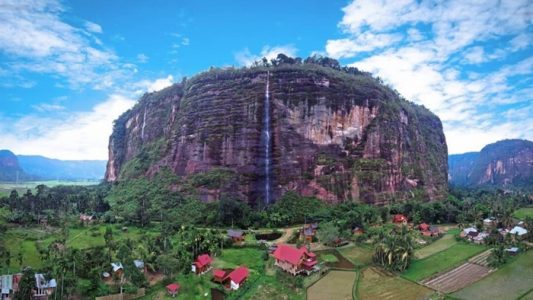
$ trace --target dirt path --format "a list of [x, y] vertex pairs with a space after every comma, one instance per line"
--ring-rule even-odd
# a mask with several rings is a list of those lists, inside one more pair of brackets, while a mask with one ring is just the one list
[[295, 226], [297, 227], [293, 227], [283, 228], [283, 235], [279, 238], [271, 242], [278, 244], [280, 244], [287, 243], [288, 241], [292, 236], [294, 232], [300, 228], [302, 227], [300, 226]]

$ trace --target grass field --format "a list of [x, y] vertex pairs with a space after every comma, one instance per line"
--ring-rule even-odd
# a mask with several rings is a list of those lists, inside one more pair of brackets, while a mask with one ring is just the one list
[[42, 184], [51, 187], [61, 185], [96, 185], [100, 183], [99, 181], [68, 181], [52, 180], [50, 181], [39, 181], [21, 182], [17, 183], [13, 182], [0, 182], [0, 196], [7, 196], [13, 189], [17, 190], [20, 194], [26, 192], [26, 190], [30, 189], [34, 192], [35, 187]]
[[474, 244], [458, 243], [447, 249], [425, 258], [413, 261], [407, 270], [402, 273], [402, 276], [413, 281], [419, 281], [429, 277], [437, 273], [445, 271], [460, 264], [476, 254], [486, 250], [486, 247]]
[[[379, 268], [371, 267], [362, 271], [362, 273], [357, 290], [357, 294], [361, 300], [365, 300], [384, 299], [388, 300], [403, 299], [428, 299], [434, 292], [428, 288], [409, 281], [384, 271]], [[322, 298], [325, 299], [334, 299], [332, 298]]]
[[355, 265], [359, 267], [371, 264], [372, 262], [373, 251], [370, 247], [358, 246], [351, 246], [339, 249], [339, 251], [342, 255], [348, 259]]
[[[44, 249], [58, 237], [59, 233], [59, 229], [43, 229], [39, 227], [29, 228], [20, 227], [8, 230], [4, 236], [7, 247], [12, 256], [10, 265], [10, 269], [13, 271], [21, 269], [17, 258], [19, 252], [23, 253], [23, 264], [35, 268], [41, 267], [42, 263], [39, 257], [38, 250], [38, 245]], [[104, 236], [106, 225], [96, 225], [92, 226], [79, 228], [70, 228], [67, 242], [67, 246], [78, 249], [102, 245], [105, 245]], [[149, 234], [155, 234], [155, 231], [141, 229], [134, 227], [128, 227], [128, 231], [124, 232], [112, 225], [113, 235], [115, 240], [132, 239], [134, 240], [140, 238], [144, 233]]]
[[[490, 299], [494, 300], [501, 299], [516, 299], [525, 294], [533, 288], [533, 251], [529, 251], [519, 256], [514, 260], [505, 265], [500, 269], [474, 284], [451, 295], [459, 299]], [[530, 297], [530, 291], [525, 298]]]
[[[210, 273], [202, 276], [190, 275], [192, 274], [186, 275], [181, 274], [176, 277], [174, 282], [178, 282], [181, 286], [178, 299], [192, 299], [196, 300], [205, 299], [211, 299], [211, 288], [215, 287], [215, 284], [211, 283], [209, 278], [211, 278]], [[150, 289], [144, 297], [138, 298], [142, 300], [169, 299], [177, 299], [172, 297], [167, 294], [166, 288], [160, 283]]]
[[513, 216], [519, 219], [523, 220], [527, 217], [532, 217], [533, 219], [533, 208], [531, 207], [529, 208], [521, 208], [514, 212]]
[[333, 263], [334, 262], [338, 262], [338, 260], [336, 256], [332, 254], [321, 254], [319, 258], [320, 258], [321, 261]]
[[327, 275], [313, 285], [307, 289], [307, 299], [310, 300], [336, 299], [341, 300], [345, 300], [352, 299], [352, 295], [353, 285], [355, 281], [357, 274], [356, 272], [348, 271], [330, 271]]
[[263, 256], [264, 251], [258, 249], [254, 247], [244, 247], [242, 248], [232, 248], [224, 249], [222, 255], [216, 257], [213, 266], [217, 268], [235, 268], [238, 266], [243, 265], [258, 272], [263, 272], [265, 263]]
[[422, 259], [449, 248], [458, 243], [455, 238], [454, 234], [448, 233], [441, 237], [441, 238], [425, 247], [416, 250], [415, 253], [415, 257], [418, 259]]
[[272, 276], [262, 276], [242, 297], [242, 299], [263, 300], [277, 299], [284, 300], [305, 300], [305, 289], [299, 289], [295, 290], [286, 286], [282, 284], [279, 280]]

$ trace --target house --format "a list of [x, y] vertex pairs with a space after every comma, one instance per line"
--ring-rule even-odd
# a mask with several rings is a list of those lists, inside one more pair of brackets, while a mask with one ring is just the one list
[[488, 217], [483, 220], [483, 223], [484, 227], [488, 228], [496, 226], [496, 218], [492, 217]]
[[201, 254], [203, 255], [199, 255], [193, 263], [191, 267], [191, 272], [195, 273], [196, 274], [201, 274], [207, 271], [211, 268], [212, 258], [207, 254]]
[[424, 223], [423, 223], [418, 226], [419, 230], [423, 232], [425, 231], [429, 231], [430, 226], [428, 224]]
[[506, 252], [513, 256], [518, 254], [519, 250], [519, 248], [517, 247], [513, 247], [505, 249]]
[[249, 271], [246, 267], [242, 266], [240, 266], [231, 272], [226, 278], [227, 280], [228, 278], [230, 282], [230, 286], [232, 290], [237, 290], [248, 277], [249, 275]]
[[300, 273], [304, 273], [309, 274], [316, 269], [317, 260], [316, 259], [316, 255], [314, 253], [307, 251], [306, 247], [299, 248], [299, 249], [289, 245], [283, 244], [284, 245], [279, 245], [272, 255], [275, 259], [275, 265], [294, 276]]
[[145, 265], [143, 260], [136, 259], [138, 260], [134, 260], [133, 262], [135, 266], [136, 267], [143, 272], [144, 272], [144, 269]]
[[4, 275], [0, 276], [0, 298], [3, 299], [9, 296], [11, 290], [13, 290], [13, 282], [14, 280], [13, 275]]
[[309, 242], [308, 243], [312, 242], [313, 238], [315, 234], [311, 226], [306, 226], [308, 227], [304, 227], [302, 233], [303, 231], [303, 235], [305, 242]]
[[431, 231], [432, 236], [437, 236], [441, 234], [440, 229], [436, 226], [430, 226], [429, 229], [430, 233]]
[[475, 233], [475, 234], [472, 232], [471, 231], [469, 239], [475, 243], [480, 244], [485, 240], [485, 238], [489, 236], [489, 234], [490, 233], [486, 232]]
[[359, 235], [364, 234], [364, 230], [360, 227], [356, 227], [352, 230], [352, 234], [357, 235]]
[[509, 233], [513, 235], [518, 235], [519, 238], [521, 238], [526, 235], [528, 231], [524, 228], [519, 226], [516, 226], [510, 230]]
[[168, 294], [172, 296], [173, 297], [175, 297], [178, 293], [181, 286], [177, 283], [172, 283], [166, 286], [166, 287]]
[[223, 280], [224, 282], [226, 272], [224, 270], [220, 269], [214, 269], [213, 272], [213, 281], [219, 283], [223, 283]]
[[58, 286], [55, 279], [46, 280], [46, 279], [44, 275], [40, 273], [36, 273], [35, 276], [35, 292], [33, 296], [33, 299], [48, 299], [48, 296], [52, 294], [54, 289]]
[[96, 216], [93, 215], [81, 214], [80, 213], [79, 220], [85, 223], [89, 223], [95, 220], [96, 220]]
[[234, 243], [238, 243], [244, 241], [244, 232], [241, 230], [239, 230], [229, 229], [227, 233], [228, 233], [228, 237], [232, 239]]
[[114, 274], [116, 274], [118, 276], [122, 275], [123, 271], [123, 267], [122, 263], [118, 262], [114, 263], [111, 263], [112, 269]]
[[401, 224], [406, 225], [408, 220], [407, 217], [402, 214], [395, 214], [393, 217], [393, 223], [397, 224]]
[[462, 237], [466, 237], [470, 234], [469, 233], [473, 232], [477, 233], [478, 231], [477, 229], [473, 227], [471, 227], [467, 228], [463, 229], [463, 230], [460, 235]]

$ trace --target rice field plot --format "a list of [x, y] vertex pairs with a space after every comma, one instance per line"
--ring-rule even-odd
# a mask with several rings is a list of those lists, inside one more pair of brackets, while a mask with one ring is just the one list
[[533, 284], [533, 251], [529, 251], [514, 258], [509, 262], [494, 272], [473, 284], [450, 295], [457, 299], [470, 299], [474, 300], [479, 299], [489, 299], [493, 300], [506, 299], [516, 299], [523, 296], [527, 299], [533, 295], [530, 295]]
[[355, 266], [359, 267], [371, 264], [372, 263], [373, 251], [369, 248], [371, 247], [352, 246], [347, 247], [343, 247], [338, 249], [341, 254], [352, 262]]
[[[359, 299], [364, 300], [384, 299], [385, 300], [408, 299], [428, 299], [434, 292], [434, 291], [422, 285], [406, 280], [380, 268], [374, 267], [370, 267], [363, 270], [359, 282], [357, 289], [357, 294]], [[326, 299], [335, 299], [333, 298], [323, 298]]]
[[493, 270], [488, 267], [469, 262], [468, 262], [452, 270], [431, 279], [423, 281], [422, 283], [431, 288], [446, 293], [450, 293], [466, 287], [488, 275]]
[[356, 279], [357, 273], [352, 271], [340, 271], [332, 270], [325, 276], [307, 289], [307, 299], [310, 300], [336, 299], [341, 300], [351, 300], [353, 287]]

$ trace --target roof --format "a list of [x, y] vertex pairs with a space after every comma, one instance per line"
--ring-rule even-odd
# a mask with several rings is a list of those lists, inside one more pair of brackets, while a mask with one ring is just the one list
[[475, 232], [479, 231], [477, 229], [473, 227], [471, 227], [463, 229], [463, 231], [465, 234], [469, 234], [471, 232]]
[[42, 273], [36, 273], [35, 276], [36, 282], [36, 286], [38, 289], [49, 288], [53, 288], [57, 287], [57, 284], [55, 279], [51, 279], [48, 281], [47, 281]]
[[493, 217], [487, 217], [489, 218], [485, 218], [483, 221], [483, 222], [488, 223], [495, 221], [495, 218]]
[[218, 277], [220, 278], [224, 277], [224, 276], [226, 272], [223, 270], [219, 269], [215, 269], [214, 271], [213, 269], [213, 273], [214, 277]]
[[233, 237], [241, 237], [243, 236], [243, 232], [244, 231], [240, 230], [229, 229], [228, 232], [228, 236]]
[[519, 250], [520, 249], [516, 247], [513, 247], [505, 249], [505, 251], [512, 252], [518, 252]]
[[144, 268], [144, 264], [143, 260], [134, 260], [134, 264], [137, 268], [142, 269], [140, 268]]
[[228, 276], [231, 280], [232, 281], [238, 284], [242, 283], [248, 276], [249, 275], [249, 271], [246, 267], [242, 266], [240, 266], [231, 272]]
[[113, 267], [113, 272], [117, 272], [118, 270], [123, 269], [123, 267], [122, 263], [118, 262], [116, 263], [111, 263], [112, 269]]
[[309, 227], [305, 227], [307, 228], [304, 228], [304, 235], [306, 236], [310, 236], [314, 235], [314, 231], [313, 228]]
[[433, 232], [431, 233], [440, 232], [440, 229], [436, 226], [431, 226], [429, 227], [429, 231]]
[[422, 230], [428, 230], [430, 226], [428, 224], [424, 223], [423, 223], [419, 225], [419, 228]]
[[511, 229], [510, 233], [513, 234], [518, 234], [520, 236], [526, 234], [528, 232], [525, 228], [518, 226], [516, 226], [512, 229]]
[[277, 259], [283, 261], [289, 262], [290, 264], [297, 265], [301, 262], [300, 261], [304, 255], [305, 254], [310, 257], [314, 257], [313, 253], [307, 251], [305, 247], [300, 248], [300, 249], [284, 244], [278, 246], [278, 248], [274, 251], [273, 256]]
[[212, 261], [211, 257], [207, 254], [203, 254], [198, 256], [195, 262], [196, 265], [201, 268], [211, 263]]
[[0, 285], [2, 294], [9, 294], [11, 289], [13, 289], [13, 275], [2, 275], [0, 278]]
[[402, 222], [407, 221], [407, 217], [402, 214], [395, 214], [393, 218], [393, 222]]
[[177, 292], [180, 288], [181, 286], [177, 283], [173, 283], [166, 286], [166, 287], [168, 291], [173, 292]]

